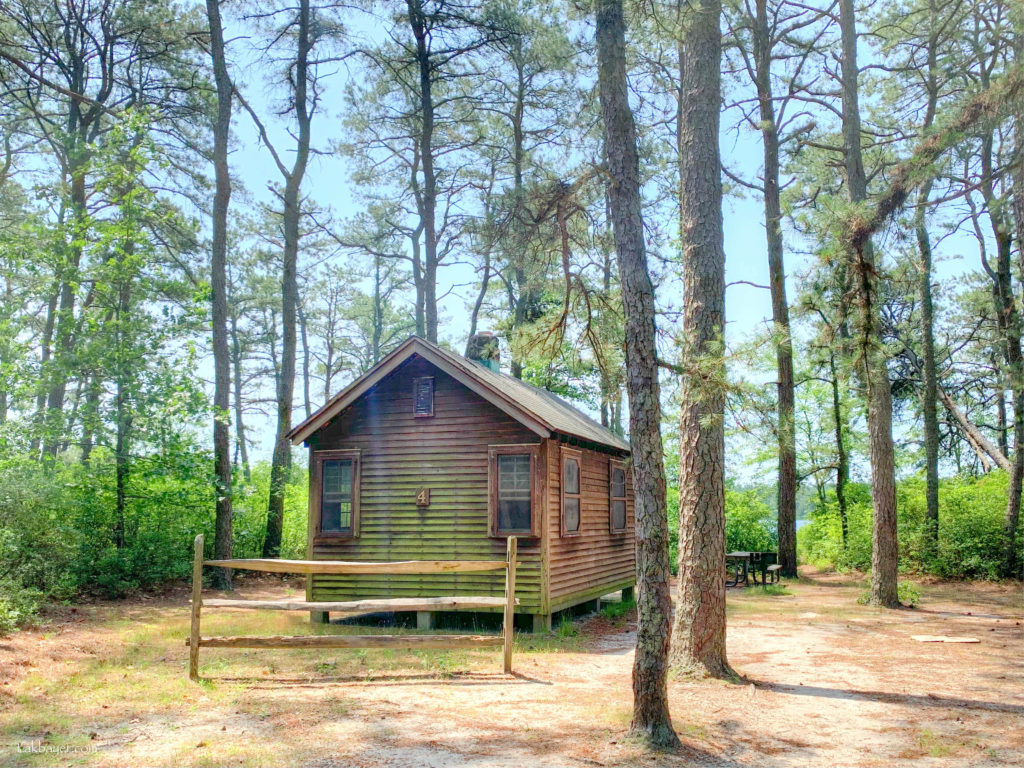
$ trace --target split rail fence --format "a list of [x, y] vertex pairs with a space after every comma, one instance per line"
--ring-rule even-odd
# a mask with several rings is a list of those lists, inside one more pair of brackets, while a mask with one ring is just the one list
[[[503, 647], [503, 672], [511, 674], [515, 596], [517, 538], [508, 537], [506, 560], [361, 562], [357, 561], [320, 561], [265, 559], [204, 560], [204, 535], [195, 538], [191, 610], [191, 633], [185, 641], [190, 650], [189, 678], [199, 680], [199, 649], [203, 647], [238, 648], [377, 648], [410, 649], [469, 647]], [[294, 600], [266, 600], [202, 599], [202, 571], [203, 565], [277, 573], [314, 574], [420, 574], [499, 571], [505, 571], [505, 597], [467, 596], [378, 599], [337, 602]], [[263, 609], [338, 613], [348, 617], [378, 612], [475, 610], [491, 608], [504, 608], [502, 636], [487, 635], [409, 634], [261, 636], [201, 636], [201, 615], [203, 608]]]

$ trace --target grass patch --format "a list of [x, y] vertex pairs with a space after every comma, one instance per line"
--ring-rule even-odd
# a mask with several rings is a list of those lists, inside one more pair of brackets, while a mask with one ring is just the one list
[[563, 639], [576, 637], [579, 633], [579, 632], [577, 627], [570, 617], [563, 615], [556, 629], [555, 633], [558, 638]]
[[600, 610], [600, 615], [606, 618], [613, 620], [620, 618], [628, 613], [635, 608], [636, 604], [634, 600], [623, 601], [608, 603]]
[[764, 585], [759, 588], [754, 588], [751, 592], [753, 596], [792, 596], [794, 595], [785, 584], [768, 584]]
[[922, 729], [917, 734], [915, 740], [918, 754], [938, 758], [947, 757], [961, 752], [965, 748], [970, 747], [969, 743], [950, 735], [939, 734], [927, 729]]
[[[911, 608], [915, 608], [919, 604], [921, 596], [920, 592], [916, 586], [912, 583], [907, 581], [899, 581], [897, 586], [898, 590], [898, 601], [903, 605]], [[869, 605], [871, 598], [871, 592], [869, 588], [861, 594], [857, 599], [857, 603], [861, 605]]]

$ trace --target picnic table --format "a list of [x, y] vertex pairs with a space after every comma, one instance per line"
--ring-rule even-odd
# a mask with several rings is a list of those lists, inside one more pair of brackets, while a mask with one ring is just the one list
[[[749, 586], [752, 577], [754, 585], [766, 585], [770, 576], [772, 581], [777, 580], [779, 567], [777, 563], [777, 552], [757, 551], [734, 551], [726, 554], [726, 566], [727, 570], [726, 587]], [[760, 582], [757, 580], [760, 573]]]

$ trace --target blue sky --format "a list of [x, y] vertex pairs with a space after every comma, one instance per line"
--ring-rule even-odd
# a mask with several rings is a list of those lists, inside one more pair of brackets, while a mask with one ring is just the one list
[[[742, 281], [764, 285], [769, 281], [761, 201], [749, 193], [744, 197], [726, 197], [723, 211], [727, 282]], [[233, 172], [258, 200], [269, 200], [267, 185], [281, 180], [268, 150], [261, 146], [249, 115], [238, 111], [234, 124], [236, 147], [230, 158]], [[351, 186], [347, 161], [339, 155], [317, 155], [312, 158], [304, 190], [322, 206], [331, 207], [338, 219], [349, 218], [360, 211]], [[771, 319], [770, 292], [747, 284], [729, 285], [726, 298], [727, 342], [733, 347], [762, 330]], [[439, 274], [439, 293], [444, 293], [450, 285], [461, 285], [441, 301], [442, 339], [461, 349], [468, 331], [468, 304], [475, 291], [475, 275], [471, 267], [465, 264], [442, 268]], [[936, 249], [936, 280], [950, 281], [978, 267], [977, 247], [972, 238], [963, 234], [945, 239]], [[750, 179], [761, 168], [761, 147], [756, 135], [723, 130], [721, 145], [723, 163], [734, 172]], [[340, 70], [328, 83], [321, 112], [313, 124], [314, 145], [324, 149], [342, 132], [344, 71]], [[263, 69], [260, 61], [237, 75], [247, 99], [263, 116], [271, 114], [262, 81]], [[798, 294], [800, 278], [809, 269], [809, 257], [800, 257], [789, 248], [786, 255], [787, 287], [791, 299]], [[250, 417], [257, 457], [270, 457], [274, 427], [268, 420]], [[749, 476], [758, 469], [745, 465], [741, 451], [732, 452], [730, 475]], [[288, 146], [282, 125], [267, 120], [272, 139]], [[662, 300], [679, 306], [678, 296], [660, 296]], [[236, 55], [245, 58], [244, 43], [236, 43]], [[793, 234], [786, 232], [788, 245], [793, 246]], [[233, 205], [246, 205], [240, 195]], [[723, 128], [731, 118], [723, 116]]]

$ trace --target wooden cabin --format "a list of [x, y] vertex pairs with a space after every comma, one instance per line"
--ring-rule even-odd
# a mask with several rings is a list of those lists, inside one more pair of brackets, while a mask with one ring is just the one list
[[[631, 592], [635, 582], [634, 513], [628, 442], [555, 395], [500, 372], [496, 339], [488, 333], [472, 338], [466, 358], [414, 336], [409, 339], [290, 433], [291, 442], [309, 447], [310, 487], [307, 558], [359, 561], [505, 559], [507, 536], [518, 536], [517, 615], [532, 616], [533, 630], [551, 629], [551, 614], [623, 589]], [[306, 599], [315, 601], [450, 595], [503, 595], [503, 583], [487, 572], [376, 577], [371, 575], [309, 576]], [[419, 617], [426, 626], [432, 617]]]

